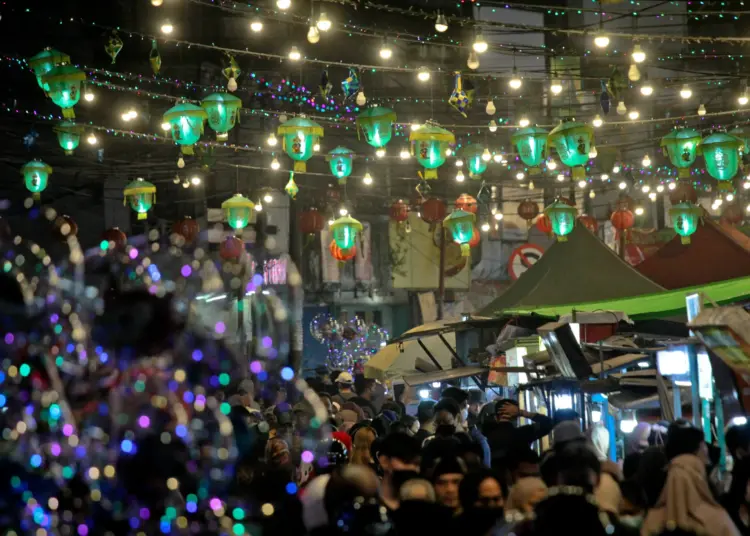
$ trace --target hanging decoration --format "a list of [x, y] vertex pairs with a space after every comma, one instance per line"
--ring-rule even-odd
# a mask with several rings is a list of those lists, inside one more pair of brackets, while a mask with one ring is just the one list
[[153, 71], [154, 75], [158, 75], [160, 71], [162, 64], [162, 59], [159, 52], [157, 42], [154, 38], [152, 41], [152, 48], [149, 54], [149, 62]]
[[477, 200], [472, 196], [466, 193], [462, 193], [455, 201], [455, 208], [458, 210], [462, 210], [476, 215], [478, 211], [478, 207]]
[[228, 132], [233, 129], [235, 125], [239, 120], [239, 112], [242, 106], [242, 101], [233, 95], [225, 93], [214, 93], [204, 98], [200, 105], [206, 112], [209, 126], [216, 132], [216, 137], [217, 141], [226, 141], [228, 138]]
[[530, 200], [526, 199], [519, 204], [518, 209], [518, 215], [527, 222], [527, 225], [531, 226], [531, 221], [536, 218], [539, 213], [539, 207], [537, 203]]
[[193, 155], [194, 151], [193, 147], [199, 140], [204, 131], [204, 123], [207, 118], [207, 113], [203, 108], [189, 103], [180, 103], [167, 111], [163, 116], [163, 120], [171, 125], [171, 132], [173, 140], [181, 147], [182, 155]]
[[344, 93], [345, 100], [348, 100], [356, 95], [359, 91], [361, 86], [359, 76], [359, 70], [353, 67], [349, 69], [349, 76], [341, 82], [342, 89]]
[[731, 180], [737, 173], [739, 169], [740, 154], [743, 144], [740, 139], [722, 132], [717, 132], [703, 139], [698, 146], [698, 153], [703, 155], [705, 162], [708, 174], [719, 182], [718, 186], [719, 190], [727, 191], [732, 189]]
[[81, 91], [81, 84], [86, 78], [86, 74], [74, 66], [67, 64], [63, 64], [55, 67], [44, 75], [42, 77], [43, 86], [54, 103], [61, 108], [63, 116], [67, 119], [75, 119], [75, 114], [72, 108], [80, 101]]
[[469, 97], [464, 90], [461, 72], [457, 71], [454, 74], [454, 88], [449, 99], [449, 104], [465, 118], [467, 117], [466, 112], [470, 105]]
[[600, 80], [601, 90], [600, 96], [599, 100], [602, 111], [605, 115], [608, 115], [611, 107], [611, 103], [609, 91], [607, 89], [606, 83], [604, 80]]
[[54, 129], [57, 135], [59, 145], [64, 150], [65, 154], [69, 156], [74, 154], [75, 149], [77, 149], [80, 143], [83, 128], [75, 123], [66, 121], [61, 123]]
[[618, 239], [624, 232], [626, 240], [630, 238], [630, 229], [635, 225], [635, 217], [633, 212], [624, 205], [622, 205], [612, 213], [610, 220], [613, 226], [617, 231]]
[[343, 249], [338, 246], [335, 240], [332, 240], [329, 246], [329, 250], [332, 257], [336, 260], [342, 263], [346, 262], [355, 258], [357, 251], [356, 245], [354, 245], [348, 249]]
[[688, 245], [691, 241], [690, 237], [697, 229], [702, 213], [702, 207], [688, 202], [682, 202], [672, 206], [669, 210], [669, 213], [675, 232], [681, 236], [681, 241], [683, 245]]
[[548, 132], [542, 128], [534, 126], [517, 130], [511, 137], [511, 142], [516, 148], [522, 162], [529, 167], [529, 174], [534, 175], [538, 175], [541, 171], [539, 166], [545, 161], [547, 153], [547, 146]]
[[101, 250], [123, 250], [127, 244], [127, 237], [125, 233], [117, 227], [106, 229], [101, 236]]
[[461, 256], [466, 257], [470, 256], [470, 242], [473, 234], [475, 219], [475, 214], [461, 210], [455, 210], [443, 220], [443, 227], [450, 235], [453, 241], [461, 247]]
[[113, 30], [111, 35], [109, 37], [106, 45], [105, 50], [112, 60], [112, 64], [116, 64], [116, 58], [122, 49], [123, 47], [123, 41], [119, 36], [116, 30]]
[[239, 193], [233, 196], [222, 203], [221, 207], [229, 225], [238, 235], [246, 228], [248, 224], [255, 223], [256, 218], [255, 203], [245, 197]]
[[39, 201], [41, 192], [45, 190], [48, 184], [49, 175], [53, 172], [53, 169], [45, 163], [39, 160], [33, 160], [24, 165], [21, 169], [21, 174], [23, 175], [25, 185], [28, 191], [32, 193], [32, 198]]
[[245, 244], [238, 236], [227, 236], [222, 242], [220, 246], [219, 253], [221, 258], [227, 261], [231, 261], [238, 260], [241, 256], [245, 249]]
[[355, 244], [358, 234], [362, 231], [363, 227], [361, 223], [357, 220], [348, 215], [336, 219], [336, 220], [330, 224], [330, 232], [336, 245], [343, 250], [350, 250]]
[[598, 232], [598, 222], [595, 217], [590, 215], [584, 214], [579, 216], [577, 220], [580, 223], [592, 233], [595, 234]]
[[28, 64], [36, 76], [39, 87], [48, 92], [43, 81], [43, 76], [50, 72], [54, 68], [61, 65], [70, 63], [70, 56], [53, 48], [48, 47], [28, 60]]
[[678, 174], [679, 178], [690, 178], [690, 167], [695, 161], [697, 154], [697, 147], [701, 140], [700, 134], [697, 130], [690, 128], [683, 128], [674, 130], [662, 138], [661, 143], [665, 156], [669, 158], [671, 163], [678, 169]]
[[324, 136], [324, 130], [320, 125], [310, 120], [303, 116], [298, 116], [280, 125], [277, 130], [277, 134], [283, 137], [283, 147], [288, 156], [294, 160], [294, 171], [303, 173], [307, 171], [306, 162], [314, 155], [314, 147], [318, 140]]
[[409, 208], [407, 204], [402, 200], [398, 200], [391, 205], [389, 212], [391, 221], [398, 223], [402, 223], [408, 220], [408, 216]]
[[289, 179], [284, 189], [287, 194], [293, 201], [296, 197], [299, 191], [299, 188], [294, 178], [294, 171], [290, 171]]
[[315, 234], [321, 232], [325, 227], [325, 217], [321, 212], [314, 208], [303, 211], [299, 213], [299, 229], [302, 234], [309, 235]]
[[321, 79], [320, 83], [318, 87], [322, 98], [326, 100], [333, 87], [330, 81], [328, 71], [326, 68], [321, 75]]
[[429, 224], [431, 229], [435, 226], [436, 223], [440, 222], [445, 218], [447, 210], [445, 203], [441, 200], [433, 197], [423, 201], [420, 207], [419, 213], [422, 220]]
[[396, 113], [392, 109], [381, 107], [371, 107], [358, 115], [356, 120], [358, 139], [361, 131], [364, 134], [365, 140], [371, 146], [377, 148], [385, 147], [391, 140], [393, 132], [393, 126], [397, 119]]
[[572, 176], [574, 180], [580, 180], [585, 178], [585, 170], [583, 166], [587, 163], [590, 150], [594, 139], [593, 128], [589, 125], [577, 122], [573, 120], [564, 120], [549, 133], [548, 139], [554, 146], [562, 162], [567, 166], [572, 167]]
[[741, 162], [741, 168], [747, 163], [747, 158], [750, 153], [750, 125], [741, 125], [731, 130], [729, 134], [734, 136], [738, 138], [742, 141], [743, 145], [741, 152], [744, 162]]
[[536, 220], [534, 226], [541, 232], [548, 236], [552, 235], [552, 224], [550, 218], [545, 214], [541, 214]]
[[475, 143], [463, 147], [459, 150], [459, 154], [464, 160], [469, 171], [470, 178], [478, 180], [482, 178], [482, 174], [487, 170], [488, 165], [488, 161], [483, 157], [488, 150], [484, 145]]
[[156, 200], [156, 187], [151, 183], [142, 178], [138, 178], [126, 186], [123, 192], [124, 196], [124, 204], [129, 204], [132, 209], [137, 213], [137, 220], [143, 220], [147, 219], [147, 213], [152, 207]]
[[423, 178], [426, 180], [438, 178], [437, 169], [446, 161], [446, 150], [450, 145], [455, 143], [455, 137], [452, 133], [432, 123], [428, 123], [410, 133], [410, 139], [412, 151], [412, 155], [416, 156], [417, 161], [425, 168]]
[[198, 236], [200, 232], [200, 227], [197, 221], [189, 217], [185, 217], [185, 218], [178, 220], [173, 224], [172, 233], [183, 238], [185, 244], [192, 244]]
[[574, 230], [576, 222], [577, 209], [558, 199], [544, 209], [544, 214], [550, 219], [552, 230], [556, 236], [558, 242], [567, 242], [567, 236]]
[[331, 172], [341, 186], [347, 184], [347, 178], [351, 175], [353, 168], [353, 163], [354, 155], [353, 151], [345, 147], [339, 146], [329, 152], [326, 158], [328, 160]]
[[227, 79], [227, 90], [234, 93], [238, 88], [238, 79], [242, 73], [242, 71], [239, 66], [233, 55], [228, 55], [228, 64], [222, 71], [223, 76]]

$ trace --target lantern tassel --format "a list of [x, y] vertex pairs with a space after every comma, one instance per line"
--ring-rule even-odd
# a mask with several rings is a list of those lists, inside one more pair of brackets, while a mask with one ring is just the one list
[[691, 174], [690, 168], [679, 168], [678, 173], [678, 178], [685, 179], [690, 178], [690, 172]]
[[461, 249], [461, 256], [464, 257], [469, 257], [471, 254], [471, 249], [470, 244], [466, 243], [460, 245]]
[[436, 169], [425, 169], [424, 175], [424, 179], [427, 180], [432, 179], [436, 179], [438, 178], [438, 174]]
[[69, 119], [75, 119], [75, 113], [73, 108], [65, 108], [67, 109], [62, 109], [62, 114], [64, 118]]
[[681, 239], [681, 243], [684, 245], [689, 245], [691, 242], [691, 240], [689, 236], [682, 236]]
[[137, 219], [140, 220], [146, 220], [147, 218], [147, 213], [138, 213]]
[[306, 164], [305, 162], [301, 161], [296, 161], [294, 165], [294, 172], [304, 173], [307, 171]]
[[559, 235], [557, 237], [557, 241], [560, 242], [567, 242], [568, 240], [567, 236]]

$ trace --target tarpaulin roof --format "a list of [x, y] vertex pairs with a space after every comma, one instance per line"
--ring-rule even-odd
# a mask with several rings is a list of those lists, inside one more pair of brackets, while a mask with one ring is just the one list
[[663, 287], [651, 281], [617, 256], [610, 248], [581, 224], [577, 224], [573, 232], [569, 234], [567, 242], [555, 242], [544, 255], [501, 295], [477, 313], [486, 316], [502, 314], [506, 309], [521, 309], [622, 298], [664, 291]]
[[652, 255], [635, 267], [638, 271], [660, 285], [668, 289], [675, 289], [707, 284], [750, 275], [750, 238], [738, 230], [727, 225], [716, 223], [705, 217], [703, 222], [691, 237], [691, 243], [683, 246], [680, 236], [676, 236]]

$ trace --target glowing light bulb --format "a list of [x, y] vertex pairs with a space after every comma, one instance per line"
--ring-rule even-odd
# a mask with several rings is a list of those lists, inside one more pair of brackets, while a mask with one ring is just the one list
[[627, 112], [627, 108], [624, 102], [625, 101], [619, 101], [617, 106], [616, 109], [617, 114], [621, 116], [625, 115]]
[[366, 97], [363, 91], [360, 90], [357, 95], [356, 98], [355, 103], [356, 101], [357, 106], [364, 106], [366, 103]]
[[346, 216], [349, 212], [348, 211], [345, 207], [341, 207], [339, 210], [339, 214], [342, 216]]
[[301, 58], [301, 54], [299, 50], [296, 46], [292, 46], [288, 55], [289, 59], [293, 61], [299, 61]]
[[315, 152], [319, 152], [321, 148], [320, 144], [319, 142], [315, 142], [313, 146], [313, 151]]
[[516, 179], [518, 180], [522, 180], [525, 178], [525, 174], [524, 173], [519, 171], [519, 172], [516, 173]]
[[750, 213], [750, 204], [748, 204], [746, 208], [746, 212]]
[[274, 157], [271, 163], [271, 167], [273, 170], [277, 170], [280, 169], [280, 164], [277, 158]]
[[440, 33], [445, 33], [448, 29], [448, 23], [446, 17], [442, 13], [438, 12], [436, 19], [435, 26], [435, 30]]
[[582, 189], [586, 188], [587, 184], [588, 184], [586, 180], [581, 180], [577, 183], [578, 185], [578, 187]]
[[186, 189], [190, 187], [190, 182], [187, 180], [186, 180], [182, 182], [182, 187]]
[[651, 96], [653, 93], [654, 89], [650, 82], [646, 81], [641, 85], [640, 89], [640, 93], [644, 96]]
[[185, 162], [183, 157], [181, 155], [178, 159], [177, 163], [177, 167], [182, 170], [185, 166]]
[[622, 190], [626, 189], [627, 187], [627, 186], [626, 182], [622, 181], [618, 184], [619, 189]]
[[725, 198], [727, 202], [729, 202], [733, 201], [735, 197], [733, 193], [728, 193]]
[[600, 178], [604, 183], [604, 181], [608, 181], [610, 177], [608, 174], [604, 173], [602, 174], [601, 174]]
[[451, 148], [449, 147], [447, 148], [446, 148], [444, 153], [446, 157], [448, 157], [452, 156], [453, 152]]
[[714, 200], [714, 203], [717, 207], [723, 204], [723, 199], [719, 198], [718, 198]]
[[635, 214], [639, 216], [643, 215], [645, 211], [644, 208], [639, 206], [640, 207], [636, 207], [635, 212]]
[[418, 123], [412, 123], [410, 126], [411, 131], [416, 131], [420, 129], [421, 127], [422, 126]]
[[596, 196], [596, 194], [594, 190], [591, 190], [589, 193], [589, 197], [590, 199], [594, 199]]
[[519, 120], [519, 127], [524, 128], [528, 127], [530, 123], [530, 121], [526, 116], [522, 116]]
[[592, 125], [596, 128], [600, 128], [603, 124], [603, 120], [600, 115], [597, 114], [593, 119], [592, 121]]
[[588, 154], [589, 159], [593, 159], [597, 157], [598, 156], [598, 152], [595, 146], [592, 145]]
[[533, 190], [535, 187], [533, 180], [530, 180], [528, 184], [528, 186], [529, 190]]
[[431, 76], [430, 70], [426, 67], [421, 67], [418, 69], [417, 76], [418, 80], [422, 82], [426, 82], [430, 80]]
[[499, 153], [493, 155], [493, 161], [496, 163], [501, 163], [503, 160], [503, 155]]
[[392, 58], [393, 52], [391, 48], [387, 43], [383, 43], [379, 52], [379, 55], [382, 59], [387, 60]]
[[281, 10], [286, 10], [290, 8], [291, 6], [291, 0], [277, 0], [276, 3], [277, 8]]
[[750, 181], [747, 181], [743, 182], [743, 189], [747, 190], [750, 189]]
[[616, 174], [617, 174], [621, 171], [621, 167], [619, 163], [615, 163], [612, 169], [612, 172]]
[[332, 25], [332, 23], [325, 12], [321, 12], [316, 25], [318, 29], [323, 32], [329, 31]]
[[266, 192], [264, 195], [263, 200], [265, 203], [269, 203], [270, 204], [273, 200], [273, 196], [271, 192]]
[[251, 31], [255, 33], [260, 33], [263, 29], [264, 26], [262, 21], [261, 20], [256, 18], [257, 19], [252, 20], [250, 24]]
[[640, 70], [638, 68], [635, 64], [631, 64], [631, 65], [628, 71], [628, 79], [633, 82], [636, 82], [640, 80], [641, 76]]
[[650, 191], [650, 186], [648, 185], [644, 185], [643, 187], [642, 185], [641, 191], [644, 193], [649, 193]]
[[169, 35], [173, 33], [174, 29], [174, 28], [170, 21], [166, 20], [162, 25], [161, 28], [161, 32], [165, 34], [165, 35]]
[[171, 126], [170, 123], [166, 122], [163, 122], [160, 126], [163, 131], [167, 132], [171, 130]]
[[494, 119], [489, 122], [489, 130], [491, 133], [495, 133], [498, 129], [498, 126], [495, 120]]
[[671, 190], [675, 190], [677, 185], [676, 182], [671, 182], [668, 184], [668, 188], [671, 192]]
[[460, 158], [455, 160], [455, 166], [461, 168], [459, 167], [463, 167], [464, 163], [462, 159], [461, 160]]
[[494, 214], [494, 218], [496, 221], [500, 221], [503, 219], [504, 215], [500, 212], [495, 212]]
[[202, 182], [201, 177], [197, 176], [193, 176], [190, 181], [191, 181], [192, 185], [199, 186], [201, 183]]
[[386, 155], [386, 150], [383, 148], [378, 148], [376, 151], [376, 157], [379, 158], [384, 158]]
[[700, 104], [698, 108], [697, 113], [700, 116], [705, 116], [706, 114], [706, 108], [704, 104]]
[[488, 162], [492, 159], [492, 155], [489, 150], [488, 148], [485, 148], [481, 156], [481, 157], [484, 162]]
[[547, 162], [547, 168], [550, 170], [554, 170], [557, 168], [557, 164], [555, 160], [550, 158]]
[[479, 54], [485, 53], [488, 49], [488, 44], [481, 32], [477, 34], [472, 46], [473, 50]]
[[493, 100], [491, 99], [490, 99], [487, 104], [485, 110], [486, 114], [490, 115], [494, 115], [496, 112], [496, 107]]
[[271, 133], [268, 137], [266, 141], [267, 145], [271, 147], [273, 147], [277, 145], [278, 141], [274, 133]]
[[307, 39], [309, 43], [314, 44], [318, 43], [320, 40], [320, 33], [317, 27], [313, 25], [309, 28], [307, 35]]
[[163, 5], [163, 0], [151, 0], [151, 2], [152, 6], [157, 7], [159, 7]]
[[88, 144], [92, 145], [96, 145], [98, 142], [98, 140], [95, 134], [93, 133], [91, 133], [87, 138], [87, 140]]
[[521, 88], [522, 84], [522, 80], [514, 68], [512, 76], [509, 81], [509, 84], [510, 88], [516, 90]]
[[649, 198], [652, 202], [656, 201], [657, 197], [657, 193], [656, 192], [653, 192], [649, 193]]
[[468, 57], [467, 61], [467, 65], [470, 69], [475, 70], [479, 68], [480, 64], [480, 62], [477, 54], [475, 51], [471, 50]]
[[366, 173], [363, 178], [363, 184], [368, 185], [366, 186], [372, 185], [373, 181], [373, 179], [369, 172], [366, 172]]
[[481, 231], [483, 232], [487, 232], [490, 230], [490, 226], [488, 222], [484, 222], [481, 226]]
[[686, 100], [692, 97], [692, 91], [689, 86], [685, 84], [680, 91], [680, 95], [682, 99]]
[[609, 46], [610, 42], [610, 40], [608, 36], [600, 34], [595, 37], [594, 42], [595, 45], [600, 48], [605, 48]]
[[662, 193], [664, 190], [664, 186], [660, 184], [658, 186], [657, 184], [656, 190], [658, 193]]
[[738, 104], [742, 106], [743, 106], [747, 105], [749, 98], [748, 100], [748, 96], [745, 92], [738, 97]]
[[553, 80], [550, 86], [550, 89], [551, 93], [555, 95], [559, 95], [563, 90], [563, 86], [559, 80]]
[[465, 179], [465, 177], [461, 169], [457, 173], [455, 178], [456, 182], [463, 182]]
[[646, 54], [643, 50], [639, 44], [636, 44], [633, 49], [631, 56], [635, 63], [642, 63], [646, 58]]
[[402, 160], [406, 160], [409, 159], [410, 155], [410, 153], [408, 149], [406, 148], [402, 148], [400, 152], [400, 157]]
[[556, 178], [558, 182], [564, 182], [565, 180], [565, 175], [561, 173], [559, 174], [558, 174]]
[[643, 158], [642, 163], [643, 167], [649, 167], [651, 166], [651, 162], [650, 158], [648, 154], [646, 154]]
[[88, 88], [86, 88], [84, 92], [84, 100], [88, 102], [93, 102], [95, 99], [95, 94]]
[[638, 119], [640, 115], [638, 111], [636, 110], [631, 110], [628, 114], [629, 119], [633, 120], [637, 120]]

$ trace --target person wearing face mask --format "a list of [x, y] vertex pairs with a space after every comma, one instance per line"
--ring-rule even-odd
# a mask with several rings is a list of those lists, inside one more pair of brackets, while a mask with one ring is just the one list
[[[501, 399], [494, 404], [494, 415], [483, 419], [482, 426], [482, 432], [487, 439], [491, 452], [493, 468], [502, 466], [508, 453], [514, 448], [528, 447], [535, 441], [540, 439], [549, 434], [553, 428], [553, 420], [546, 416], [521, 410], [515, 401], [508, 399]], [[524, 417], [532, 420], [531, 424], [517, 427], [516, 423], [519, 417]]]
[[485, 466], [489, 467], [491, 463], [491, 451], [487, 438], [483, 435], [478, 426], [479, 416], [485, 400], [484, 394], [480, 389], [463, 390], [456, 387], [448, 387], [442, 393], [442, 397], [454, 400], [459, 405], [460, 412], [457, 418], [456, 431], [465, 431], [471, 438], [476, 443], [481, 447], [482, 453], [482, 462]]
[[493, 527], [504, 522], [504, 506], [507, 489], [503, 489], [500, 478], [488, 469], [481, 469], [468, 473], [463, 479], [459, 487], [459, 498], [463, 512], [458, 520], [458, 528], [471, 534], [486, 534]]
[[383, 505], [390, 511], [396, 511], [399, 507], [399, 489], [403, 483], [410, 479], [418, 476], [419, 467], [420, 447], [416, 439], [406, 434], [400, 433], [392, 433], [385, 437], [377, 447], [377, 460], [383, 472], [383, 477], [380, 489], [380, 499]]

